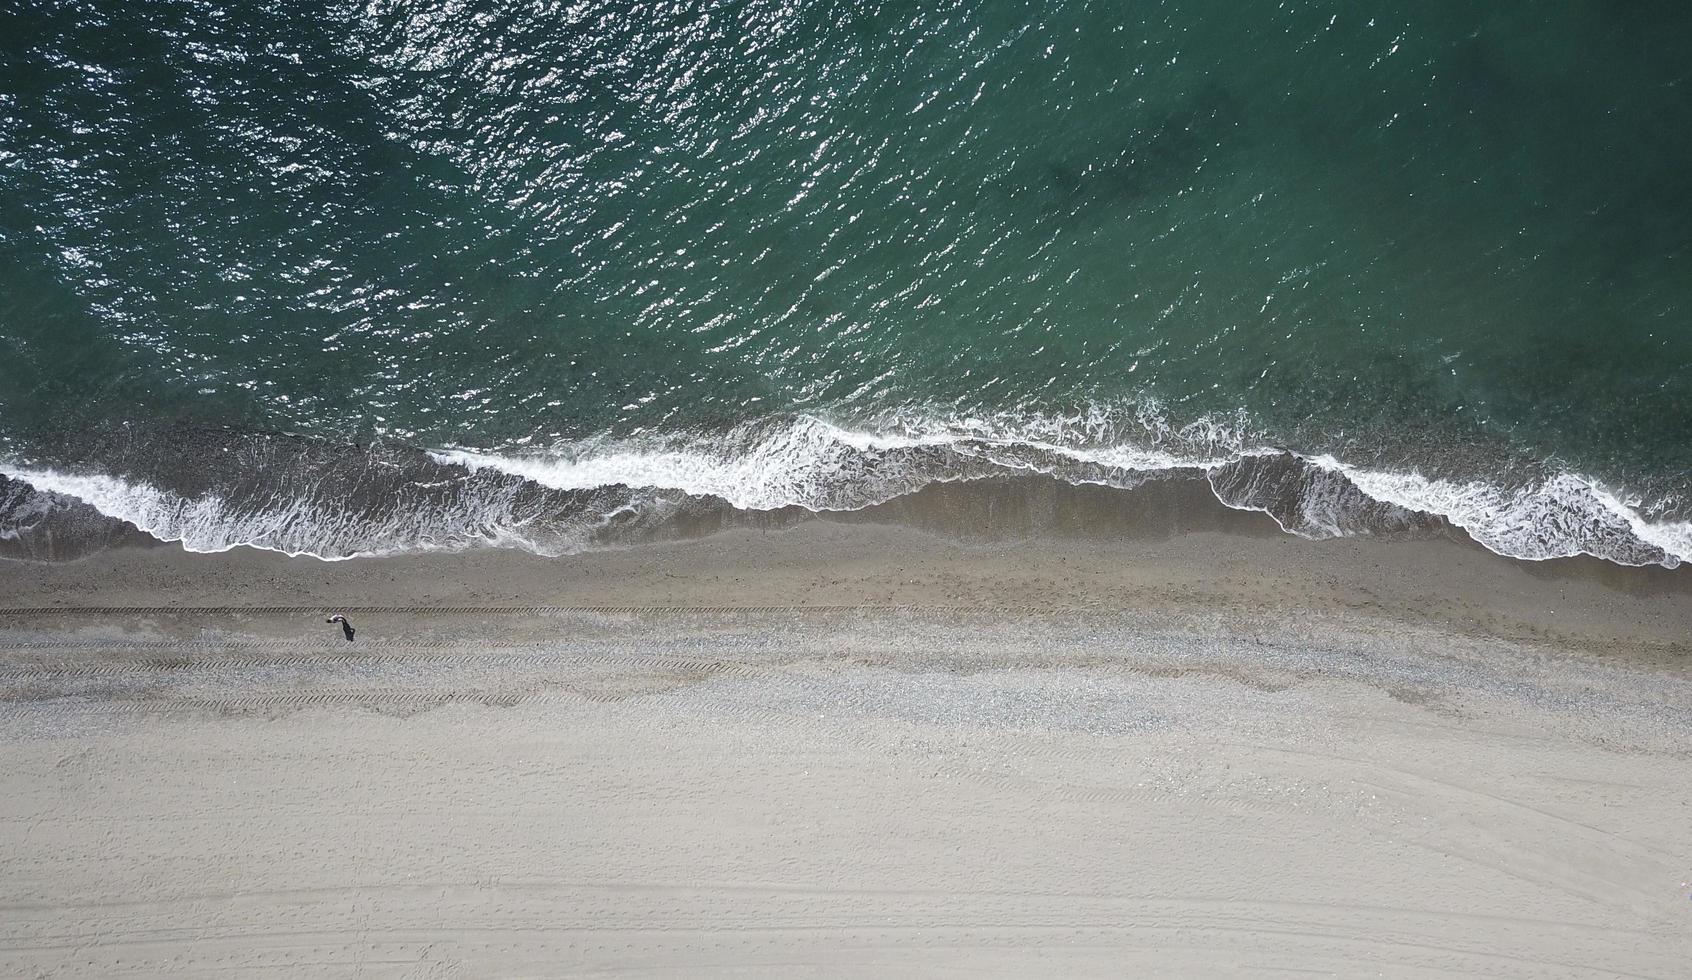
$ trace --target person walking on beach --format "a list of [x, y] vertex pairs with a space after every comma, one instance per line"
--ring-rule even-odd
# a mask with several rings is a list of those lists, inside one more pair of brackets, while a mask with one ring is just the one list
[[346, 640], [351, 643], [354, 639], [355, 629], [345, 616], [340, 614], [335, 614], [326, 619], [326, 623], [339, 623]]

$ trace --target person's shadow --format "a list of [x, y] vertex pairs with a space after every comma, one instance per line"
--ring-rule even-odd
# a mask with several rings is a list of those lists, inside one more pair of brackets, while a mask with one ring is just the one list
[[337, 614], [327, 618], [326, 623], [339, 623], [346, 640], [351, 643], [354, 640], [355, 630], [354, 626], [343, 615]]

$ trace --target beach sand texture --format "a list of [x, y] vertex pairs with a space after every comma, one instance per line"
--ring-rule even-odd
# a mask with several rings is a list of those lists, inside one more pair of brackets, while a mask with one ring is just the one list
[[[814, 523], [772, 535], [746, 532], [560, 562], [489, 553], [321, 565], [248, 552], [196, 557], [167, 548], [116, 551], [83, 565], [0, 564], [10, 608], [61, 607], [3, 617], [0, 972], [8, 975], [677, 976], [1114, 975], [1683, 976], [1691, 957], [1692, 685], [1671, 627], [1685, 608], [1678, 576], [1513, 564], [1451, 542], [1324, 542], [1213, 532], [1089, 548], [1033, 541], [965, 549], [901, 528]], [[358, 599], [359, 643], [342, 642], [320, 588]], [[1531, 608], [1560, 609], [1559, 631], [1530, 632]], [[1491, 588], [1455, 600], [1470, 575]]]

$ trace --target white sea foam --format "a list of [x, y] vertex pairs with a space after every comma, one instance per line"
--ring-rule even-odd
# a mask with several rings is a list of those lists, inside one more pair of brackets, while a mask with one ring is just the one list
[[1442, 516], [1490, 550], [1514, 558], [1537, 560], [1587, 555], [1631, 565], [1660, 564], [1673, 567], [1692, 556], [1692, 522], [1649, 521], [1596, 480], [1565, 471], [1524, 487], [1507, 489], [1479, 481], [1460, 482], [1425, 477], [1417, 473], [1372, 471], [1347, 465], [1330, 456], [1318, 456], [1310, 461], [1324, 470], [1341, 473], [1371, 498]]
[[467, 507], [394, 514], [379, 522], [318, 501], [288, 498], [232, 503], [215, 493], [189, 497], [142, 482], [104, 474], [86, 474], [0, 462], [0, 475], [25, 483], [39, 491], [81, 501], [107, 516], [130, 524], [158, 540], [179, 543], [190, 552], [217, 553], [244, 546], [290, 555], [332, 560], [422, 551], [455, 550], [477, 546], [507, 546], [548, 553], [548, 545], [525, 538], [522, 521], [490, 499], [479, 500]]
[[630, 442], [592, 441], [561, 447], [544, 455], [520, 456], [492, 455], [463, 450], [431, 451], [430, 456], [442, 464], [462, 466], [472, 471], [492, 470], [520, 477], [557, 490], [584, 490], [618, 485], [673, 490], [696, 496], [715, 496], [742, 510], [771, 510], [797, 505], [816, 510], [862, 508], [915, 490], [943, 476], [893, 458], [897, 453], [943, 444], [923, 437], [882, 436], [851, 432], [809, 419], [762, 435], [740, 429], [724, 438], [647, 439]]
[[[1315, 538], [1352, 535], [1401, 524], [1417, 513], [1442, 517], [1496, 553], [1529, 561], [1589, 555], [1628, 565], [1676, 565], [1692, 556], [1692, 522], [1651, 522], [1596, 481], [1568, 472], [1514, 488], [1349, 466], [1330, 456], [1306, 457], [1244, 443], [1226, 426], [1154, 432], [1160, 445], [1074, 445], [1060, 441], [1065, 435], [1098, 433], [1075, 420], [1046, 420], [1013, 428], [974, 420], [901, 426], [897, 433], [864, 433], [807, 418], [761, 439], [748, 439], [744, 431], [717, 442], [699, 439], [635, 445], [625, 443], [570, 447], [560, 454], [511, 457], [458, 450], [431, 454], [440, 462], [499, 470], [563, 490], [618, 484], [659, 487], [724, 499], [738, 508], [764, 510], [795, 506], [816, 510], [858, 510], [910, 493], [930, 483], [1021, 470], [1070, 480], [1132, 487], [1137, 475], [1189, 468], [1211, 476], [1242, 459], [1269, 456], [1297, 458], [1306, 469], [1297, 482], [1294, 513], [1272, 507], [1273, 488], [1264, 488], [1264, 498], [1216, 489], [1219, 500], [1232, 507], [1268, 512], [1289, 533]], [[943, 450], [940, 458], [911, 458], [911, 450]], [[1074, 463], [1095, 468], [1093, 473], [1077, 473]]]
[[1011, 473], [1042, 473], [1069, 482], [1131, 487], [1152, 475], [1181, 469], [1208, 476], [1218, 499], [1230, 507], [1267, 512], [1288, 532], [1315, 539], [1413, 527], [1423, 514], [1441, 517], [1496, 553], [1531, 561], [1588, 554], [1622, 564], [1675, 566], [1692, 556], [1692, 522], [1652, 521], [1599, 482], [1566, 472], [1512, 487], [1361, 468], [1328, 456], [1305, 457], [1248, 443], [1234, 426], [1209, 424], [1170, 429], [1156, 413], [1140, 413], [1127, 425], [1105, 412], [1065, 418], [924, 420], [893, 419], [871, 432], [804, 417], [742, 426], [725, 434], [588, 440], [529, 455], [490, 454], [457, 447], [428, 453], [435, 464], [475, 479], [479, 473], [498, 478], [449, 498], [392, 508], [373, 520], [322, 498], [229, 501], [214, 493], [189, 496], [115, 476], [0, 463], [0, 474], [81, 501], [159, 538], [205, 553], [244, 545], [322, 559], [494, 545], [558, 555], [595, 544], [591, 531], [643, 509], [657, 514], [663, 496], [629, 496], [584, 521], [552, 525], [534, 507], [515, 504], [523, 485], [573, 493], [617, 487], [720, 499], [740, 510], [769, 511], [796, 506], [814, 511], [863, 509], [912, 493], [927, 485]]
[[[817, 418], [802, 417], [776, 425], [742, 426], [720, 436], [651, 437], [622, 441], [595, 440], [558, 447], [544, 453], [514, 456], [455, 449], [429, 453], [436, 462], [515, 475], [558, 490], [582, 490], [616, 485], [659, 488], [721, 499], [742, 510], [773, 510], [794, 505], [815, 511], [863, 509], [936, 484], [1019, 470], [1054, 475], [1082, 463], [1131, 481], [1132, 474], [1216, 465], [1228, 456], [1187, 450], [1186, 454], [1153, 446], [1097, 444], [1104, 422], [1095, 418], [1055, 418], [1014, 425], [998, 420], [966, 419], [941, 422], [895, 418], [884, 431], [869, 432], [845, 428]], [[1219, 441], [1218, 428], [1204, 427], [1181, 436], [1183, 446]]]

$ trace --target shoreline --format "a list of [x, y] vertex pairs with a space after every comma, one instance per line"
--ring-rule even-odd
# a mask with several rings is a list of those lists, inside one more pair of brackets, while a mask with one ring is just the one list
[[213, 554], [186, 553], [179, 545], [119, 546], [70, 563], [0, 560], [0, 608], [117, 607], [297, 607], [321, 610], [380, 607], [631, 606], [721, 607], [734, 606], [941, 607], [1035, 611], [1194, 611], [1263, 619], [1358, 616], [1463, 634], [1551, 644], [1598, 654], [1640, 656], [1677, 668], [1692, 650], [1692, 570], [1618, 566], [1592, 557], [1526, 562], [1495, 555], [1456, 532], [1311, 540], [1285, 534], [1265, 514], [1227, 509], [1198, 486], [1162, 482], [1128, 492], [1029, 480], [1018, 486], [945, 484], [867, 511], [822, 515], [779, 512], [756, 517], [757, 527], [706, 519], [677, 529], [682, 538], [554, 557], [496, 548], [322, 562], [243, 547]]
[[[1283, 531], [1300, 536], [1463, 536], [1498, 554], [1530, 561], [1589, 554], [1626, 567], [1676, 567], [1692, 553], [1692, 527], [1573, 470], [1553, 470], [1504, 482], [1349, 465], [1333, 457], [1270, 447], [1185, 457], [1147, 448], [1148, 457], [1112, 464], [1036, 441], [964, 448], [968, 436], [931, 445], [919, 439], [869, 447], [878, 437], [803, 418], [808, 438], [715, 449], [700, 446], [654, 455], [637, 447], [580, 461], [515, 458], [377, 444], [351, 446], [271, 433], [223, 434], [236, 444], [202, 447], [192, 454], [236, 466], [199, 474], [156, 472], [151, 478], [35, 468], [0, 461], [0, 556], [57, 561], [143, 540], [181, 541], [201, 553], [243, 546], [331, 560], [495, 546], [555, 555], [694, 537], [703, 528], [787, 526], [810, 519], [886, 521], [888, 514], [928, 521], [939, 496], [995, 497], [1013, 511], [1031, 499], [1115, 497], [1114, 505], [1087, 505], [1090, 519], [1116, 524], [1115, 514], [1171, 493], [1205, 499], [1195, 505], [1269, 514]], [[167, 442], [152, 455], [171, 459], [184, 448]]]

